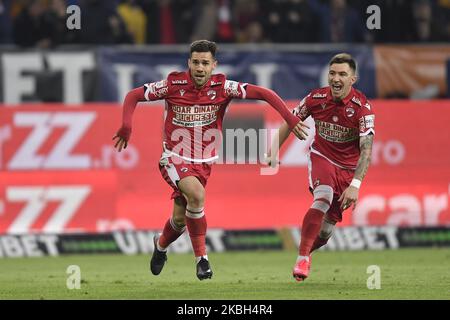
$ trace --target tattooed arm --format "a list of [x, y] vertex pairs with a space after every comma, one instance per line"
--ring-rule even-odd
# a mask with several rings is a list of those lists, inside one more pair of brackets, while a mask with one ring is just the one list
[[[354, 208], [358, 199], [359, 189], [359, 185], [364, 178], [367, 172], [371, 159], [372, 148], [373, 142], [373, 134], [368, 134], [368, 135], [360, 137], [360, 155], [352, 184], [343, 192], [338, 201], [342, 202], [341, 203], [341, 209], [344, 210], [351, 206], [353, 203], [353, 208]], [[353, 182], [355, 181], [357, 185]]]
[[361, 182], [364, 178], [367, 172], [369, 165], [370, 165], [372, 149], [373, 141], [373, 134], [368, 134], [368, 135], [360, 137], [360, 155], [355, 173], [354, 178], [360, 180]]

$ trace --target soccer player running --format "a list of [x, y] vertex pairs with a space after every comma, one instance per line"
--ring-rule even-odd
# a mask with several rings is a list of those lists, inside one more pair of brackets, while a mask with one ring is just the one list
[[274, 91], [255, 85], [228, 80], [224, 74], [212, 74], [217, 64], [215, 57], [216, 51], [216, 43], [205, 40], [200, 40], [192, 43], [190, 47], [190, 56], [188, 60], [189, 71], [170, 73], [166, 79], [136, 88], [127, 93], [123, 105], [122, 126], [114, 136], [115, 146], [119, 152], [126, 147], [130, 137], [132, 125], [132, 115], [138, 102], [165, 99], [163, 152], [159, 164], [159, 168], [164, 179], [173, 189], [172, 198], [174, 202], [172, 215], [165, 224], [162, 233], [154, 237], [154, 249], [150, 263], [151, 272], [156, 276], [161, 272], [167, 259], [166, 251], [169, 245], [182, 235], [187, 227], [196, 260], [196, 273], [200, 280], [211, 278], [213, 274], [208, 259], [205, 240], [207, 224], [204, 208], [206, 184], [211, 171], [211, 165], [218, 157], [215, 148], [211, 148], [211, 140], [221, 140], [222, 123], [226, 109], [233, 98], [264, 100], [277, 110], [287, 123], [287, 130], [292, 131], [300, 139], [305, 139], [307, 126], [297, 117], [291, 113], [281, 98]]
[[[352, 87], [356, 80], [356, 63], [350, 54], [342, 53], [334, 56], [329, 63], [328, 82], [329, 86], [311, 91], [292, 112], [303, 121], [310, 116], [314, 119], [316, 132], [314, 139], [310, 147], [309, 160], [309, 188], [313, 195], [313, 202], [303, 219], [299, 254], [293, 270], [293, 276], [298, 282], [306, 279], [309, 275], [311, 263], [311, 253], [325, 244], [331, 236], [336, 223], [342, 221], [342, 212], [351, 206], [355, 207], [360, 187], [370, 163], [374, 133], [374, 115], [373, 110], [364, 94]], [[279, 140], [274, 140], [270, 149], [274, 151], [269, 155], [269, 163], [273, 166], [278, 163], [276, 152], [290, 134], [288, 126], [285, 122], [279, 129]]]

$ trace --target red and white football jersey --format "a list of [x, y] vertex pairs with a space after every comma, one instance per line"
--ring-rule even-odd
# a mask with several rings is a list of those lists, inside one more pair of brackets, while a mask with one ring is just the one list
[[246, 99], [246, 83], [227, 80], [225, 75], [221, 74], [212, 75], [202, 88], [197, 89], [188, 71], [186, 72], [171, 72], [166, 80], [144, 84], [146, 100], [151, 101], [164, 99], [166, 103], [164, 115], [164, 146], [166, 153], [177, 156], [187, 161], [202, 162], [208, 162], [217, 159], [216, 149], [220, 144], [222, 136], [222, 123], [227, 107], [233, 98]]
[[369, 134], [375, 134], [375, 128], [374, 123], [375, 117], [373, 109], [364, 94], [352, 87], [350, 94], [341, 101], [337, 102], [333, 101], [331, 91], [329, 87], [323, 87], [325, 88], [315, 89], [305, 97], [293, 111], [293, 113], [303, 120], [310, 116], [314, 119], [316, 132], [314, 139], [310, 147], [311, 152], [318, 154], [334, 164], [340, 167], [351, 169], [355, 169], [360, 155], [359, 142], [359, 137]]

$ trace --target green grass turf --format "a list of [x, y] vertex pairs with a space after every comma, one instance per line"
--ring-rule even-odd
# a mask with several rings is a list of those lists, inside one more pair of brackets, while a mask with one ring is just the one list
[[[312, 272], [305, 282], [299, 283], [292, 278], [291, 272], [296, 256], [295, 251], [261, 251], [226, 253], [210, 253], [209, 256], [214, 275], [211, 280], [200, 281], [196, 278], [194, 260], [192, 254], [171, 254], [163, 272], [158, 276], [151, 275], [148, 268], [149, 256], [99, 255], [9, 259], [0, 259], [0, 299], [271, 299], [404, 299], [450, 299], [450, 249], [407, 249], [383, 251], [333, 252], [316, 252], [313, 257]], [[66, 286], [67, 275], [66, 270], [69, 265], [78, 265], [81, 269], [81, 289], [68, 290]], [[367, 285], [367, 269], [368, 265], [378, 265], [381, 270], [381, 290], [368, 290]]]

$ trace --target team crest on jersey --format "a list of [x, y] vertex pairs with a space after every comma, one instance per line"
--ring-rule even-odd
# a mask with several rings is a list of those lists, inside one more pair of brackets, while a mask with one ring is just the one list
[[347, 107], [345, 111], [346, 111], [346, 113], [347, 117], [351, 117], [355, 114], [355, 110], [353, 108], [349, 107]]
[[183, 89], [180, 90], [180, 95], [183, 96], [185, 92], [185, 90]]
[[332, 118], [332, 119], [334, 122], [338, 122], [339, 120], [339, 119], [335, 114]]
[[215, 90], [210, 90], [207, 92], [207, 96], [211, 99], [209, 100], [214, 100], [216, 98], [217, 94]]
[[362, 105], [360, 99], [358, 99], [358, 98], [354, 96], [351, 100], [353, 102], [357, 104], [361, 107]]
[[317, 93], [313, 95], [312, 98], [315, 99], [319, 99], [327, 97], [327, 94], [326, 93], [324, 94]]

